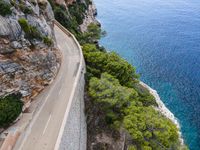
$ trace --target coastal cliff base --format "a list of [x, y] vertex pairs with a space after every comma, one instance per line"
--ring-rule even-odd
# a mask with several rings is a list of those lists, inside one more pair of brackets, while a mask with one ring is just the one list
[[[88, 96], [88, 92], [86, 91], [85, 91], [85, 97], [84, 95], [85, 103], [85, 109], [87, 124], [87, 150], [117, 150], [128, 149], [129, 145], [133, 144], [132, 143], [132, 139], [130, 135], [126, 130], [122, 128], [118, 130], [116, 130], [110, 126], [106, 123], [105, 118], [106, 114], [102, 111], [101, 106], [97, 104], [92, 102], [91, 98]], [[178, 121], [173, 114], [165, 105], [161, 100], [157, 92], [146, 84], [140, 81], [137, 85], [140, 88], [145, 91], [149, 91], [150, 94], [153, 95], [157, 104], [157, 107], [153, 107], [167, 118], [173, 122], [177, 127], [180, 130], [180, 126]], [[181, 132], [179, 132], [179, 139], [182, 146], [184, 145], [184, 141], [182, 137]]]
[[119, 131], [115, 130], [109, 126], [107, 124], [105, 121], [105, 114], [100, 108], [98, 104], [92, 103], [92, 101], [88, 95], [87, 91], [85, 91], [85, 97], [84, 95], [85, 102], [85, 106], [87, 125], [87, 150], [122, 150], [125, 144], [125, 138], [124, 140], [125, 134], [123, 131]]

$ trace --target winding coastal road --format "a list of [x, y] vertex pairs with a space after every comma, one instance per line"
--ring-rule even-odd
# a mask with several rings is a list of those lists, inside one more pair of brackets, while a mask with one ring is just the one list
[[22, 139], [17, 144], [14, 149], [19, 150], [53, 150], [58, 143], [58, 136], [60, 139], [60, 133], [63, 127], [63, 121], [66, 116], [67, 112], [67, 108], [70, 103], [71, 94], [73, 93], [73, 88], [76, 81], [77, 74], [82, 70], [82, 63], [83, 59], [82, 52], [80, 52], [80, 47], [74, 39], [72, 35], [64, 31], [65, 29], [61, 27], [57, 22], [54, 26], [55, 35], [58, 47], [62, 53], [62, 61], [61, 66], [59, 72], [57, 76], [51, 85], [44, 90], [37, 98], [37, 100], [42, 100], [43, 102], [39, 110], [35, 115], [29, 126], [27, 128], [26, 133]]

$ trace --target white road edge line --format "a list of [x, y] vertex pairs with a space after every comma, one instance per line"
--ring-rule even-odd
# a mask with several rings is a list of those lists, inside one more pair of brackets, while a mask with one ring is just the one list
[[43, 135], [44, 135], [49, 123], [51, 119], [51, 113], [47, 122], [43, 131]]

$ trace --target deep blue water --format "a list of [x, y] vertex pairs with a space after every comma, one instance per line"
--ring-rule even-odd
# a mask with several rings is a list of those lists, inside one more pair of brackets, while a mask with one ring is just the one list
[[185, 143], [188, 144], [191, 150], [200, 150], [200, 1], [198, 0], [95, 0], [98, 11], [98, 18], [102, 24], [102, 28], [107, 31], [107, 36], [101, 39], [100, 43], [107, 48], [115, 51], [137, 67], [137, 72], [141, 74], [141, 80], [148, 84], [153, 88], [157, 90], [161, 98], [166, 105], [175, 115], [179, 120]]

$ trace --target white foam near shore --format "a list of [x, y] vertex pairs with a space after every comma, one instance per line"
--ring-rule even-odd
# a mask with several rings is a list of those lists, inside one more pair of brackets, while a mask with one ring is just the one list
[[[146, 84], [140, 81], [140, 84], [149, 90], [150, 93], [154, 96], [156, 101], [158, 105], [158, 111], [159, 111], [166, 117], [172, 121], [177, 127], [177, 128], [180, 129], [180, 126], [180, 125], [177, 119], [174, 115], [165, 105], [160, 98], [156, 90], [153, 89]], [[184, 139], [183, 141], [182, 135], [180, 131], [180, 130], [179, 131], [179, 137], [181, 144], [184, 144]]]

